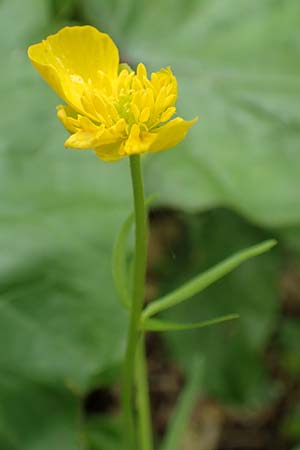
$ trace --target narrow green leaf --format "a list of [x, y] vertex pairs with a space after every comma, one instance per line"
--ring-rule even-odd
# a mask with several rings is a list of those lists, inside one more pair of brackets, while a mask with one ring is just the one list
[[[113, 277], [118, 296], [122, 304], [126, 309], [130, 308], [131, 299], [130, 294], [130, 271], [127, 266], [126, 259], [126, 247], [128, 236], [134, 220], [134, 212], [132, 211], [127, 217], [124, 221], [121, 227], [115, 242], [112, 259], [112, 269]], [[155, 195], [151, 195], [146, 199], [145, 203], [147, 207], [158, 197]]]
[[178, 450], [181, 445], [182, 438], [187, 427], [188, 421], [192, 413], [197, 397], [200, 381], [202, 377], [204, 369], [204, 362], [202, 358], [196, 358], [193, 369], [179, 398], [177, 405], [170, 422], [168, 429], [161, 445], [160, 450]]
[[236, 268], [245, 261], [253, 257], [261, 254], [269, 250], [277, 244], [276, 240], [269, 240], [239, 252], [194, 278], [169, 294], [153, 302], [148, 306], [145, 309], [143, 313], [143, 319], [148, 318], [158, 313], [190, 298], [203, 290]]
[[197, 328], [201, 328], [221, 323], [227, 321], [240, 318], [238, 314], [231, 314], [227, 315], [208, 320], [199, 322], [191, 323], [177, 323], [160, 320], [154, 319], [146, 319], [142, 324], [142, 329], [146, 331], [153, 331], [157, 332], [170, 331], [176, 331], [191, 330]]

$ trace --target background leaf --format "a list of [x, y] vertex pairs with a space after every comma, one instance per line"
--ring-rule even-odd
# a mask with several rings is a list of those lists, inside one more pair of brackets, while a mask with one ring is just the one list
[[103, 416], [95, 416], [94, 418], [90, 419], [87, 425], [88, 442], [89, 442], [91, 450], [113, 450], [121, 448], [121, 432], [122, 428], [119, 422], [114, 418], [107, 417]]
[[[66, 134], [59, 125], [55, 116], [56, 97], [33, 70], [26, 56], [26, 47], [30, 41], [43, 38], [51, 18], [47, 3], [43, 1], [44, 24], [41, 17], [42, 2], [25, 1], [21, 11], [19, 2], [3, 1], [1, 5], [1, 56], [6, 62], [1, 75], [1, 95], [6, 111], [1, 122], [1, 172], [0, 183], [3, 200], [1, 204], [0, 263], [0, 361], [1, 373], [6, 374], [0, 394], [0, 401], [4, 408], [0, 410], [0, 438], [5, 440], [3, 445], [18, 446], [21, 441], [25, 450], [46, 450], [63, 446], [65, 450], [81, 448], [83, 444], [78, 438], [78, 423], [75, 419], [80, 403], [79, 395], [83, 395], [104, 372], [120, 363], [123, 353], [126, 328], [126, 315], [121, 311], [117, 302], [111, 275], [111, 256], [113, 241], [122, 219], [127, 214], [130, 195], [129, 172], [126, 162], [118, 165], [101, 165], [92, 153], [68, 152], [62, 148]], [[7, 20], [9, 24], [22, 19], [22, 28], [17, 36], [6, 44]]]
[[55, 448], [62, 448], [66, 450], [76, 450], [82, 447], [84, 439], [80, 413], [79, 399], [74, 398], [71, 393], [48, 384], [43, 384], [38, 380], [20, 376], [10, 371], [5, 372], [1, 368], [0, 385], [1, 410], [0, 415], [0, 445], [3, 450], [41, 450], [51, 450]]
[[297, 31], [300, 5], [297, 0], [281, 2], [274, 0], [249, 0], [221, 2], [217, 0], [184, 0], [129, 1], [106, 1], [88, 0], [81, 5], [87, 19], [106, 31], [110, 32], [120, 45], [122, 58], [133, 65], [142, 60], [151, 70], [170, 65], [178, 78], [180, 93], [179, 114], [189, 119], [196, 115], [200, 115], [200, 120], [190, 133], [188, 139], [174, 150], [149, 157], [147, 172], [147, 181], [150, 192], [159, 185], [160, 203], [191, 210], [197, 210], [220, 205], [229, 207], [254, 221], [264, 225], [280, 227], [300, 223], [300, 208], [298, 200], [300, 189], [299, 175], [300, 157], [298, 145], [300, 125], [299, 103], [300, 99], [300, 39]]

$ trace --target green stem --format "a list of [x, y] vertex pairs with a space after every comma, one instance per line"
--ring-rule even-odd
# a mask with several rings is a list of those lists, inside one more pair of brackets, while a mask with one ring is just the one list
[[139, 342], [138, 347], [136, 365], [136, 379], [138, 395], [137, 398], [137, 404], [139, 419], [140, 445], [140, 450], [152, 450], [153, 448], [152, 428], [151, 423], [150, 405], [149, 392], [148, 377], [147, 372], [147, 365], [145, 351], [144, 335], [142, 335]]
[[124, 426], [125, 442], [127, 450], [138, 450], [137, 443], [135, 422], [134, 405], [134, 382], [136, 355], [138, 342], [140, 333], [139, 328], [140, 321], [144, 298], [144, 292], [147, 252], [147, 239], [148, 235], [147, 224], [147, 219], [144, 196], [144, 192], [141, 168], [140, 155], [134, 155], [130, 157], [130, 164], [134, 202], [135, 216], [135, 254], [132, 301], [130, 312], [130, 318], [124, 367], [122, 393], [124, 421]]

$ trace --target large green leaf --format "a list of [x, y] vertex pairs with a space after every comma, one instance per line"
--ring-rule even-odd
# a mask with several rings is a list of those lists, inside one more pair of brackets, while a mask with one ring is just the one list
[[2, 116], [0, 124], [0, 186], [1, 192], [0, 227], [0, 447], [4, 450], [50, 450], [54, 449], [77, 450], [82, 448], [84, 442], [77, 438], [80, 432], [80, 423], [77, 419], [80, 403], [79, 396], [84, 394], [103, 373], [120, 364], [123, 353], [126, 328], [126, 316], [117, 302], [111, 272], [111, 255], [115, 234], [131, 206], [128, 160], [116, 165], [102, 163], [90, 152], [66, 151], [63, 146], [66, 135], [56, 118], [55, 105], [60, 102], [34, 71], [26, 55], [26, 45], [42, 38], [50, 31], [55, 31], [47, 1], [33, 0], [15, 1], [5, 0], [0, 3], [0, 55], [2, 61], [0, 91], [2, 106]]
[[0, 413], [0, 448], [4, 450], [51, 450], [55, 449], [74, 450], [83, 448], [84, 442], [79, 400], [63, 389], [41, 383], [37, 380], [26, 377], [21, 377], [10, 371], [6, 372], [1, 369], [0, 382], [0, 396], [1, 400]]
[[89, 445], [91, 450], [116, 450], [122, 448], [122, 428], [119, 420], [113, 417], [99, 416], [95, 416], [88, 421], [87, 426], [87, 433]]
[[120, 45], [122, 58], [133, 64], [143, 60], [151, 70], [170, 64], [179, 80], [179, 113], [187, 118], [199, 115], [200, 119], [185, 142], [173, 151], [148, 156], [147, 182], [150, 190], [159, 190], [162, 203], [185, 209], [195, 210], [221, 205], [237, 210], [246, 217], [265, 225], [284, 226], [300, 223], [300, 179], [299, 175], [300, 163], [299, 141], [300, 137], [300, 47], [299, 26], [300, 4], [298, 0], [243, 0], [238, 2], [234, 0], [159, 0], [154, 1], [140, 0], [88, 0], [82, 3], [87, 19], [112, 35]]

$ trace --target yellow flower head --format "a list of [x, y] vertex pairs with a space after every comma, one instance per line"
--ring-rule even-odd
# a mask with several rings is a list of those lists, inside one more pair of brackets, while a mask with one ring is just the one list
[[170, 121], [176, 110], [175, 104], [177, 97], [177, 81], [170, 68], [162, 69], [148, 77], [144, 64], [138, 64], [136, 72], [119, 63], [118, 50], [111, 38], [107, 35], [90, 26], [75, 26], [64, 28], [40, 43], [30, 46], [28, 52], [30, 60], [43, 78], [65, 102], [68, 106], [58, 106], [57, 116], [71, 134], [64, 146], [79, 149], [93, 149], [100, 158], [107, 161], [114, 161], [129, 155], [165, 150], [174, 146], [184, 138], [188, 130], [197, 119], [186, 121], [178, 117]]

